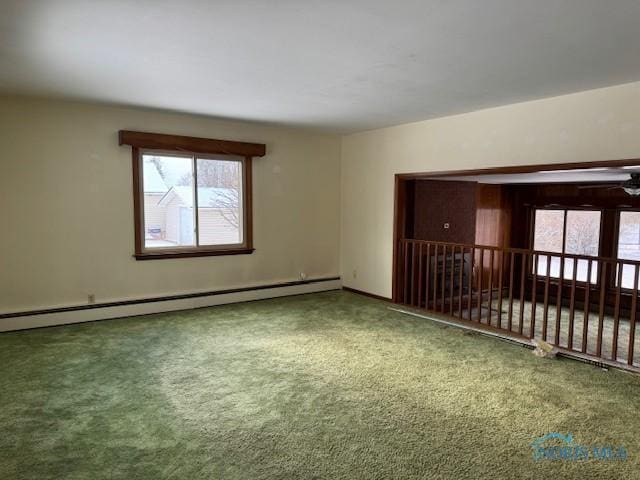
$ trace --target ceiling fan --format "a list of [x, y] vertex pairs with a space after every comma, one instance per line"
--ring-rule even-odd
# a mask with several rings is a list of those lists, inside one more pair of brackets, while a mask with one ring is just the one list
[[613, 189], [622, 188], [628, 195], [635, 196], [640, 196], [640, 172], [634, 172], [630, 174], [630, 178], [623, 182], [615, 184], [582, 185], [577, 188], [581, 189], [589, 189], [602, 188]]

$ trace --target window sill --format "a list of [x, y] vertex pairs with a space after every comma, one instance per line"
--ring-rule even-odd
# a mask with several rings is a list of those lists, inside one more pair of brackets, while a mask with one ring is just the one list
[[174, 251], [144, 252], [135, 254], [134, 257], [137, 260], [153, 260], [166, 259], [185, 258], [196, 257], [215, 256], [238, 255], [251, 254], [256, 250], [253, 248], [240, 247], [240, 248], [221, 249], [209, 250], [196, 250]]

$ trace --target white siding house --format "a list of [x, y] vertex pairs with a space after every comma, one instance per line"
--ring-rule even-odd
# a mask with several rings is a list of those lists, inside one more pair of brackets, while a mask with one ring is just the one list
[[[238, 204], [238, 193], [233, 189], [201, 187], [197, 189], [199, 207], [198, 211], [199, 231], [199, 245], [213, 245], [236, 244], [242, 243], [241, 222], [239, 218], [241, 211]], [[165, 240], [181, 245], [193, 244], [194, 221], [193, 206], [193, 188], [186, 186], [177, 186], [171, 188], [159, 202], [159, 206], [165, 209]]]
[[153, 163], [149, 162], [145, 162], [143, 175], [144, 185], [144, 193], [143, 197], [144, 209], [145, 240], [160, 239], [164, 239], [166, 227], [166, 208], [158, 203], [164, 197], [168, 189], [162, 177]]

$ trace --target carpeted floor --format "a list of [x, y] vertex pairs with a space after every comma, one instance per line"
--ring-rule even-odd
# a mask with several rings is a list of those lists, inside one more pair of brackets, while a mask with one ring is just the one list
[[[386, 310], [387, 304], [345, 292], [324, 293], [190, 311], [4, 334], [0, 334], [0, 425], [0, 478], [5, 479], [408, 479], [609, 479], [640, 478], [640, 377], [617, 371], [605, 371], [567, 359], [549, 360], [533, 357], [530, 350]], [[578, 444], [626, 446], [628, 460], [533, 461], [531, 442], [549, 432], [571, 433]]]
[[[619, 316], [617, 351], [616, 357], [612, 356], [615, 334], [614, 319], [612, 315], [605, 314], [603, 318], [602, 339], [602, 357], [608, 360], [618, 361], [623, 364], [627, 364], [628, 348], [630, 337], [630, 319], [623, 314]], [[599, 326], [599, 318], [597, 306], [593, 305], [590, 313], [587, 317], [582, 309], [575, 309], [573, 323], [573, 350], [580, 351], [584, 332], [584, 319], [588, 318], [586, 353], [597, 357], [597, 341]], [[488, 300], [483, 304], [481, 312], [481, 322], [495, 326], [501, 325], [502, 329], [508, 329], [508, 305], [506, 301], [502, 305], [502, 314], [498, 316], [499, 308], [498, 300], [494, 298], [492, 302], [491, 319], [489, 320]], [[569, 307], [563, 306], [560, 311], [559, 341], [561, 347], [569, 349], [569, 333], [571, 325]], [[547, 330], [547, 342], [555, 343], [555, 330], [558, 311], [554, 303], [548, 311]], [[538, 301], [535, 311], [535, 331], [534, 338], [543, 339], [543, 328], [544, 308]], [[530, 301], [525, 301], [523, 316], [523, 334], [528, 337], [531, 335], [532, 305]], [[512, 332], [518, 332], [520, 323], [520, 301], [514, 299], [512, 317]], [[640, 355], [637, 351], [640, 346], [640, 328], [635, 328], [634, 336], [635, 351], [633, 365], [639, 368], [640, 364]], [[477, 321], [478, 315], [477, 307], [472, 309], [471, 314], [472, 321]], [[461, 314], [464, 319], [468, 318], [469, 312], [466, 308]], [[454, 310], [454, 316], [458, 317], [458, 312]]]

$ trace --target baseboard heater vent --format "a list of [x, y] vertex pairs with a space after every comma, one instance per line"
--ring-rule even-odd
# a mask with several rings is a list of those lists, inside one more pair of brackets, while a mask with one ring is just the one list
[[0, 314], [0, 332], [38, 328], [60, 325], [143, 315], [207, 307], [232, 303], [243, 302], [341, 289], [341, 277], [327, 277], [234, 288], [221, 290], [180, 294], [159, 297], [134, 299], [85, 305], [80, 305]]
[[[391, 311], [432, 321], [433, 322], [449, 326], [476, 333], [530, 349], [535, 349], [534, 345], [525, 340], [476, 327], [426, 315], [414, 311], [391, 307], [386, 307]], [[589, 364], [601, 368], [615, 368], [630, 373], [640, 374], [640, 369], [616, 362], [595, 358], [567, 350], [559, 347], [556, 355]]]

